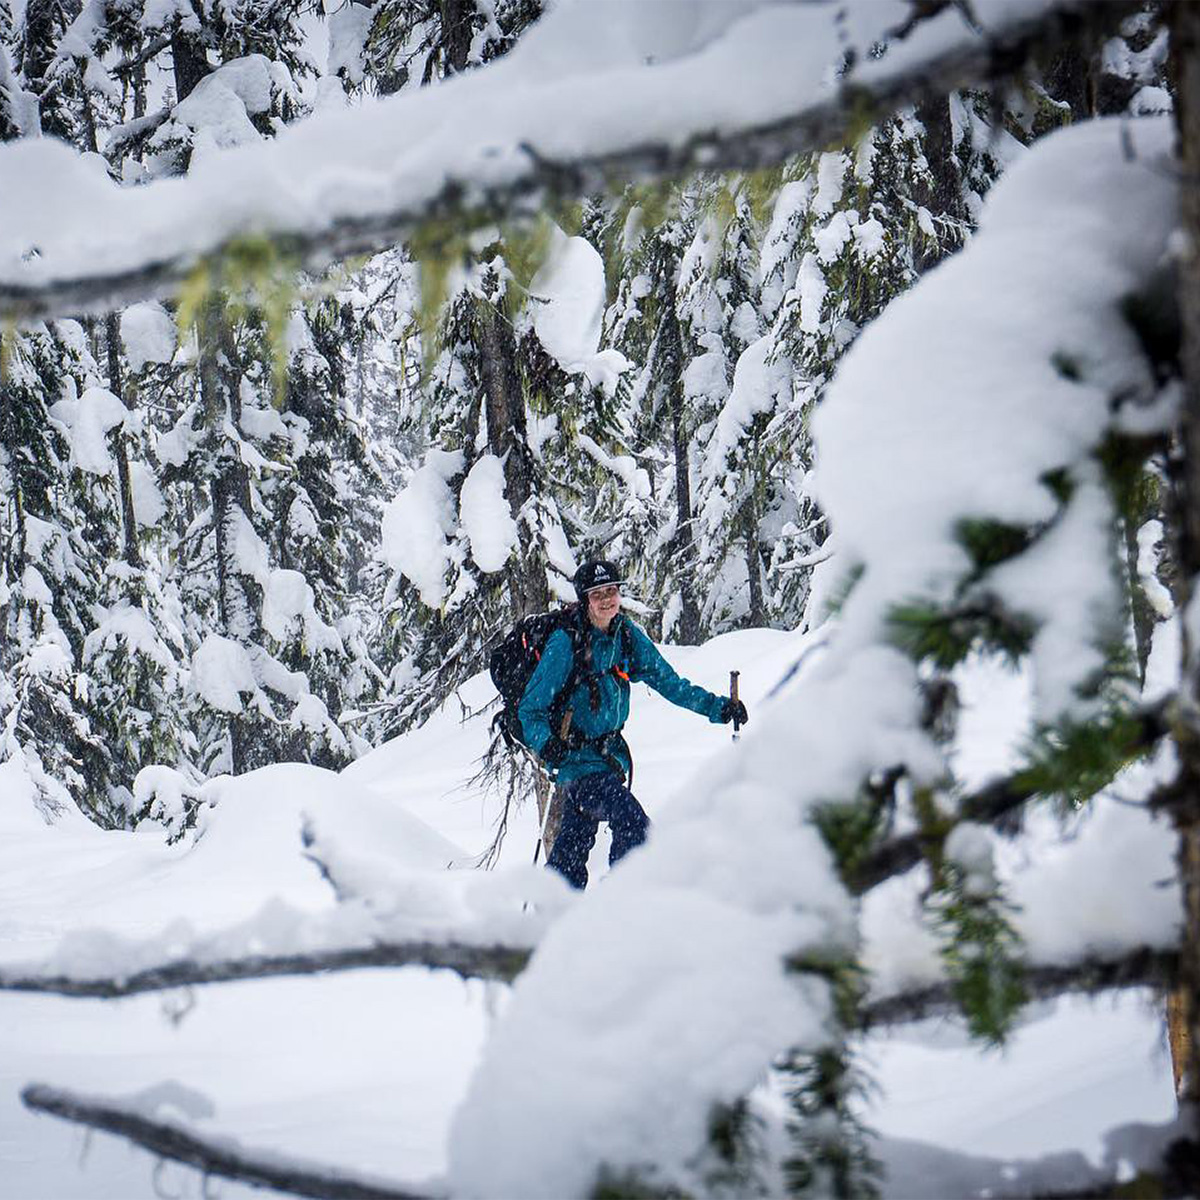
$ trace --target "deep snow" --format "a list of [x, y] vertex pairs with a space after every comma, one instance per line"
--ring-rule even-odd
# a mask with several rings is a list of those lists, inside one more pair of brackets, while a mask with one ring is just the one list
[[[138, 1200], [161, 1187], [172, 1195], [200, 1196], [199, 1177], [175, 1165], [156, 1170], [152, 1157], [106, 1135], [92, 1136], [20, 1107], [18, 1090], [32, 1079], [102, 1094], [127, 1095], [168, 1080], [197, 1093], [196, 1126], [259, 1147], [416, 1182], [447, 1170], [446, 1133], [507, 990], [419, 970], [359, 971], [317, 979], [258, 981], [110, 1002], [0, 994], [0, 1196], [7, 1200]], [[490, 840], [497, 802], [466, 786], [485, 741], [486, 712], [465, 721], [454, 699], [424, 727], [364, 758], [339, 776], [298, 766], [271, 767], [230, 785], [207, 814], [208, 830], [196, 843], [166, 847], [156, 832], [103, 833], [70, 813], [54, 828], [45, 827], [11, 766], [0, 769], [0, 962], [29, 961], [49, 953], [66, 934], [100, 926], [129, 937], [149, 937], [174, 923], [179, 936], [216, 931], [250, 918], [270, 938], [272, 902], [318, 915], [333, 908], [333, 893], [301, 851], [300, 829], [306, 815], [338, 846], [405, 873], [443, 871], [449, 859], [464, 865]], [[1175, 1112], [1159, 1007], [1141, 994], [1093, 1001], [1071, 1000], [1036, 1010], [1002, 1054], [968, 1048], [953, 1021], [932, 1022], [871, 1037], [866, 1054], [882, 1093], [868, 1118], [885, 1137], [882, 1156], [896, 1167], [895, 1196], [921, 1178], [933, 1196], [958, 1181], [1021, 1180], [1002, 1160], [1076, 1151], [1101, 1162], [1104, 1130], [1129, 1121], [1165, 1122]], [[640, 687], [629, 729], [637, 764], [637, 789], [653, 818], [662, 819], [688, 793], [710, 754], [727, 749], [730, 732], [675, 709]], [[753, 717], [763, 718], [765, 694], [806, 645], [798, 635], [762, 630], [727, 635], [699, 648], [667, 650], [673, 665], [698, 682], [720, 691], [736, 665]], [[1023, 710], [1022, 683], [976, 668], [969, 722], [995, 745], [1013, 743]], [[515, 815], [496, 874], [525, 878], [535, 836], [531, 804]], [[482, 678], [462, 689], [466, 705], [479, 711], [489, 692]], [[1005, 764], [964, 745], [981, 777]], [[908, 1140], [934, 1142], [956, 1154], [933, 1154]], [[221, 1196], [252, 1195], [251, 1190], [221, 1182]], [[1047, 828], [1040, 834], [1047, 851], [1057, 835]], [[603, 837], [592, 866], [603, 872]]]

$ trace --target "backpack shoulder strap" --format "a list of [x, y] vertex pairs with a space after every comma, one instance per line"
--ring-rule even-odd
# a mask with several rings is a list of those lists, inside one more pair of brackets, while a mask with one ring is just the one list
[[627, 617], [622, 620], [620, 635], [621, 639], [621, 650], [627, 666], [632, 667], [634, 652], [632, 625]]
[[573, 606], [560, 610], [552, 633], [560, 629], [568, 635], [572, 659], [568, 673], [552, 705], [557, 720], [565, 710], [572, 693], [580, 678], [585, 673], [590, 660], [590, 643], [581, 624], [577, 607]]

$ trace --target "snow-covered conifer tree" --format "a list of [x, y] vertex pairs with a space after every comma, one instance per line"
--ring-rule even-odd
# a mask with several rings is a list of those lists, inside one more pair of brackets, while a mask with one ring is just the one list
[[779, 517], [780, 498], [773, 478], [791, 446], [780, 428], [788, 425], [792, 385], [790, 364], [769, 338], [760, 297], [759, 254], [762, 200], [769, 199], [776, 181], [770, 177], [711, 179], [697, 194], [696, 234], [681, 265], [680, 304], [689, 355], [684, 381], [698, 446], [696, 511], [700, 584], [705, 600], [702, 616], [705, 627], [717, 632], [740, 623], [765, 626], [775, 615], [765, 584], [765, 567], [781, 524], [795, 514], [790, 507]]
[[677, 193], [656, 188], [643, 191], [631, 189], [614, 209], [605, 240], [609, 270], [614, 274], [614, 298], [606, 314], [606, 333], [613, 346], [637, 366], [630, 379], [626, 421], [654, 473], [651, 483], [657, 514], [654, 534], [647, 539], [640, 590], [662, 609], [661, 635], [686, 645], [698, 641], [701, 633], [700, 582], [694, 525], [692, 440], [695, 430], [685, 391], [686, 358], [678, 302], [680, 262], [693, 234]]
[[3, 490], [3, 577], [0, 581], [0, 608], [5, 628], [0, 650], [0, 717], [3, 722], [2, 758], [21, 757], [47, 808], [55, 810], [71, 798], [106, 825], [114, 820], [107, 788], [112, 776], [110, 753], [89, 720], [88, 678], [82, 671], [83, 648], [100, 585], [99, 572], [115, 540], [89, 495], [71, 479], [71, 460], [76, 452], [74, 428], [80, 424], [79, 453], [103, 448], [112, 410], [101, 393], [80, 395], [75, 379], [64, 371], [64, 364], [87, 353], [80, 326], [68, 321], [61, 337], [53, 327], [42, 326], [18, 336], [6, 332], [0, 366], [0, 484]]

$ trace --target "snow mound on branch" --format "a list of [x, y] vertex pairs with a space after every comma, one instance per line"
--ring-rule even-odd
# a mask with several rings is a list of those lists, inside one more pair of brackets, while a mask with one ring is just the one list
[[123, 645], [128, 653], [142, 655], [165, 672], [173, 671], [176, 661], [171, 657], [143, 607], [124, 600], [104, 612], [95, 629], [88, 634], [84, 644], [83, 661], [88, 663], [103, 651], [116, 651]]
[[416, 587], [423, 603], [434, 609], [440, 608], [446, 596], [446, 575], [453, 561], [448, 541], [456, 526], [453, 496], [448, 481], [463, 468], [462, 452], [430, 451], [423, 466], [414, 471], [407, 484], [385, 510], [382, 528], [382, 552], [385, 560]]
[[216, 147], [227, 148], [260, 141], [262, 136], [248, 117], [270, 110], [272, 91], [272, 65], [265, 56], [256, 54], [228, 62], [204, 77], [186, 98], [174, 107], [171, 120], [151, 141], [151, 145], [164, 141], [171, 124], [181, 124], [197, 132], [203, 131]]
[[598, 350], [605, 302], [605, 282], [603, 261], [597, 251], [582, 237], [568, 237], [555, 227], [550, 252], [546, 261], [534, 276], [530, 285], [530, 298], [533, 302], [534, 328], [545, 349], [566, 370], [578, 369], [579, 364]]
[[4, 829], [11, 836], [23, 833], [27, 830], [40, 831], [51, 824], [50, 818], [40, 811], [36, 784], [28, 773], [23, 755], [17, 754], [0, 761], [0, 793], [4, 798], [4, 804], [0, 806], [0, 815], [3, 819]]
[[[1167, 754], [1154, 763], [1136, 764], [1121, 775], [1086, 811], [1062, 839], [1034, 839], [1042, 847], [1026, 862], [1008, 865], [1014, 876], [1012, 896], [1019, 909], [1016, 922], [1034, 962], [1072, 963], [1090, 955], [1118, 954], [1140, 944], [1163, 949], [1178, 945], [1183, 912], [1175, 862], [1179, 842], [1168, 820], [1152, 815], [1145, 803], [1154, 787], [1173, 779], [1177, 766]], [[997, 853], [1014, 854], [1013, 848], [997, 841]], [[1034, 819], [1048, 825], [1052, 818], [1040, 813]]]
[[[234, 77], [228, 63], [196, 87], [224, 95], [194, 119], [208, 121], [207, 143], [234, 145], [218, 155], [197, 154], [186, 179], [165, 179], [126, 189], [95, 177], [79, 155], [54, 139], [22, 138], [0, 147], [0, 278], [14, 284], [137, 269], [152, 261], [204, 253], [250, 229], [272, 234], [330, 228], [339, 220], [418, 211], [455, 182], [470, 188], [502, 188], [529, 176], [531, 160], [567, 161], [629, 150], [631, 128], [645, 147], [683, 145], [697, 135], [769, 126], [829, 98], [836, 71], [851, 49], [859, 51], [850, 82], [886, 81], [936, 50], [977, 40], [954, 10], [933, 17], [878, 60], [869, 49], [910, 14], [899, 0], [853, 6], [836, 22], [825, 5], [755, 2], [652, 5], [639, 0], [608, 0], [606, 4], [566, 3], [552, 6], [503, 59], [442, 86], [321, 112], [262, 143], [247, 116], [265, 89], [265, 73], [250, 65]], [[982, 28], [1013, 15], [1013, 0], [976, 0], [971, 9]], [[172, 120], [164, 137], [188, 135]]]
[[759, 414], [772, 411], [791, 391], [791, 365], [785, 360], [771, 361], [772, 338], [769, 334], [751, 343], [738, 357], [731, 391], [718, 417], [714, 437], [705, 457], [705, 472], [711, 481], [725, 466], [726, 456], [734, 450], [745, 431]]
[[237, 504], [230, 506], [225, 518], [225, 532], [231, 561], [239, 573], [253, 579], [266, 588], [271, 573], [270, 562], [270, 552], [243, 509]]
[[158, 524], [166, 512], [166, 505], [157, 481], [156, 473], [143, 462], [134, 461], [129, 463], [131, 490], [136, 521], [139, 528], [147, 528]]
[[357, 4], [342, 4], [327, 14], [329, 45], [327, 61], [327, 73], [332, 77], [343, 71], [346, 79], [353, 84], [361, 83], [364, 75], [363, 50], [375, 14], [371, 7]]
[[[70, 415], [71, 433], [71, 464], [84, 472], [101, 476], [112, 475], [116, 467], [108, 445], [108, 434], [127, 420], [128, 411], [119, 398], [106, 388], [95, 386], [85, 390]], [[67, 406], [56, 406], [54, 410], [68, 416]]]
[[294, 570], [274, 569], [269, 573], [263, 599], [262, 620], [264, 629], [279, 642], [286, 642], [298, 629], [310, 650], [336, 652], [342, 650], [342, 641], [336, 630], [322, 620], [315, 607], [315, 594], [302, 573]]
[[141, 372], [147, 363], [160, 364], [170, 363], [174, 355], [176, 346], [176, 327], [173, 319], [159, 303], [145, 302], [133, 305], [123, 311], [120, 318], [120, 334], [129, 360], [130, 370], [136, 374]]
[[240, 713], [243, 708], [242, 695], [253, 695], [258, 689], [252, 662], [244, 646], [228, 638], [215, 634], [209, 634], [193, 654], [191, 661], [191, 684], [204, 701], [215, 710], [233, 715]]
[[195, 428], [193, 424], [198, 405], [192, 404], [185, 409], [172, 428], [158, 436], [155, 449], [156, 455], [161, 464], [167, 466], [181, 467], [185, 465], [189, 456], [202, 439], [202, 431]]
[[49, 635], [43, 635], [25, 659], [24, 669], [31, 676], [49, 680], [64, 681], [70, 677], [74, 668], [73, 660], [68, 650], [60, 641]]
[[460, 500], [461, 520], [470, 542], [472, 558], [482, 571], [489, 573], [501, 571], [518, 542], [520, 534], [504, 492], [505, 483], [502, 464], [494, 455], [484, 454], [476, 461], [463, 484]]
[[604, 264], [600, 254], [583, 237], [568, 237], [555, 226], [550, 254], [529, 285], [535, 332], [547, 351], [568, 374], [583, 374], [591, 385], [601, 387], [611, 396], [621, 374], [633, 365], [615, 349], [599, 351], [606, 298]]

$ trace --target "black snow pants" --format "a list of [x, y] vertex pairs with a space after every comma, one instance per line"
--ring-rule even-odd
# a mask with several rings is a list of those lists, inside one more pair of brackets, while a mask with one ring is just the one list
[[604, 819], [609, 825], [612, 837], [609, 861], [611, 866], [646, 839], [649, 820], [638, 801], [615, 774], [602, 771], [583, 776], [565, 785], [562, 823], [547, 865], [556, 870], [575, 888], [584, 889], [588, 881], [587, 860], [596, 838], [599, 822]]

